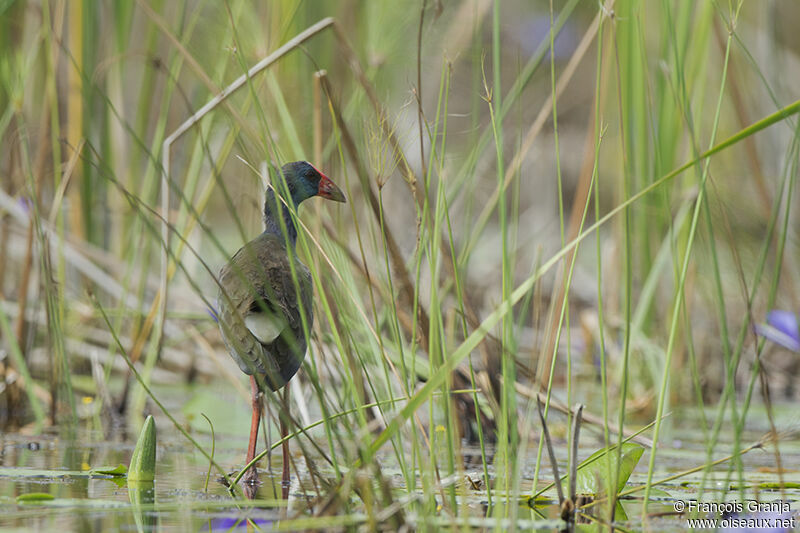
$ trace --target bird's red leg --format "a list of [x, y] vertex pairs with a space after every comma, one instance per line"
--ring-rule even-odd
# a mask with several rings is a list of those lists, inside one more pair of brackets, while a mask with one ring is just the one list
[[[250, 435], [248, 449], [245, 464], [251, 463], [256, 454], [256, 450], [260, 420], [262, 415], [262, 404], [259, 395], [259, 389], [255, 377], [251, 375], [252, 405], [252, 418]], [[247, 482], [251, 483], [257, 480], [257, 471], [254, 464], [246, 474], [245, 479]]]
[[284, 389], [283, 400], [283, 412], [287, 415], [279, 417], [282, 443], [282, 496], [284, 500], [288, 499], [290, 484], [290, 470], [289, 443], [287, 439], [288, 433], [287, 419], [289, 406], [289, 386], [288, 383]]

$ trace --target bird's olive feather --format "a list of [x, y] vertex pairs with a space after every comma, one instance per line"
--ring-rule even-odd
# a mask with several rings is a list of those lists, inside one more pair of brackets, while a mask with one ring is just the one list
[[[292, 248], [287, 252], [285, 238], [265, 232], [237, 252], [222, 270], [219, 277], [220, 291], [218, 298], [219, 322], [225, 344], [242, 371], [249, 375], [256, 373], [266, 375], [266, 383], [273, 391], [285, 385], [298, 370], [305, 356], [306, 346], [300, 306], [306, 315], [309, 330], [313, 321], [312, 304], [312, 284], [309, 269], [300, 262]], [[264, 343], [259, 340], [261, 333], [251, 331], [247, 326], [248, 318], [258, 313], [268, 313], [279, 315], [277, 321], [285, 321], [287, 325], [272, 342]], [[298, 285], [293, 282], [290, 260], [294, 262]]]

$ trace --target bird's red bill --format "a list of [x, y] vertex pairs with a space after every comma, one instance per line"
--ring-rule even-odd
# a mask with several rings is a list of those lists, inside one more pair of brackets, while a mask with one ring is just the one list
[[344, 195], [340, 189], [324, 174], [320, 173], [321, 177], [318, 187], [318, 196], [331, 200], [339, 202], [345, 202], [346, 200]]

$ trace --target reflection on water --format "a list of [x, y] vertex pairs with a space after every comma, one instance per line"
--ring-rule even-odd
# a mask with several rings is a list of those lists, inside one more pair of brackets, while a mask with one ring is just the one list
[[[281, 516], [279, 463], [273, 464], [272, 473], [262, 466], [260, 473], [261, 482], [256, 495], [262, 508], [236, 507], [219, 475], [211, 475], [207, 493], [204, 489], [208, 467], [206, 459], [183, 439], [166, 420], [158, 420], [160, 438], [157, 453], [157, 481], [153, 483], [126, 483], [124, 479], [107, 476], [71, 476], [69, 472], [84, 472], [102, 466], [128, 464], [135, 439], [108, 441], [102, 433], [79, 428], [73, 437], [52, 432], [33, 437], [15, 434], [0, 434], [0, 529], [11, 528], [56, 531], [88, 530], [93, 531], [119, 530], [140, 531], [175, 528], [179, 530], [222, 531], [234, 526], [246, 528], [248, 521], [262, 528]], [[240, 467], [242, 440], [240, 436], [217, 435], [215, 461], [232, 471]], [[39, 504], [16, 505], [15, 497], [31, 493], [48, 493], [56, 498], [46, 505]], [[201, 445], [210, 447], [210, 437], [195, 434]]]
[[[294, 462], [301, 470], [299, 478], [292, 472], [291, 498], [287, 506], [281, 499], [280, 453], [273, 454], [271, 466], [264, 460], [259, 464], [260, 482], [253, 502], [232, 501], [219, 473], [212, 470], [207, 492], [205, 486], [209, 463], [164, 419], [157, 419], [159, 430], [156, 483], [129, 484], [119, 478], [63, 475], [58, 473], [70, 471], [85, 472], [92, 468], [128, 463], [133, 449], [135, 433], [124, 439], [119, 431], [109, 438], [101, 432], [82, 427], [74, 428], [71, 433], [51, 431], [39, 436], [0, 433], [0, 529], [11, 528], [42, 530], [210, 531], [246, 530], [254, 525], [261, 529], [270, 529], [275, 522], [298, 513], [316, 498], [319, 488], [303, 470], [305, 462], [295, 447]], [[674, 431], [668, 445], [659, 450], [657, 479], [704, 463], [707, 457], [702, 433], [684, 422], [679, 432]], [[496, 497], [494, 510], [489, 510], [478, 448], [464, 448], [464, 475], [455, 480], [459, 501], [469, 509], [473, 517], [503, 514]], [[674, 499], [695, 499], [702, 476], [700, 472], [660, 486], [649, 509], [658, 530], [683, 530], [682, 518], [672, 513]], [[774, 468], [774, 454], [755, 451], [743, 457], [746, 484], [764, 483], [760, 493], [764, 500], [777, 498], [780, 494], [765, 485], [779, 481]], [[230, 473], [242, 467], [242, 454], [247, 438], [245, 426], [240, 434], [217, 433], [215, 461]], [[519, 519], [540, 520], [558, 518], [558, 507], [551, 501], [545, 501], [532, 510], [524, 499], [514, 503]], [[632, 529], [641, 529], [641, 499], [619, 501], [617, 519], [633, 518], [625, 524]], [[712, 476], [720, 491], [706, 496], [717, 501], [726, 495], [735, 497], [738, 478], [726, 478], [727, 467], [723, 467]], [[527, 461], [522, 462], [522, 493], [531, 493], [537, 442], [527, 444]], [[603, 445], [601, 433], [586, 430], [580, 453], [582, 459]], [[800, 449], [796, 442], [781, 442], [783, 465], [800, 465]], [[381, 459], [381, 467], [396, 486], [402, 486], [403, 481], [391, 455]], [[30, 493], [50, 493], [56, 500], [39, 504], [17, 504], [15, 497]], [[646, 452], [629, 482], [633, 486], [645, 483], [648, 456]], [[193, 430], [193, 435], [206, 450], [211, 448], [210, 435]], [[557, 446], [558, 461], [565, 465], [567, 447], [561, 441]], [[753, 428], [745, 437], [745, 441], [756, 440], [763, 428]], [[730, 449], [730, 443], [722, 443], [713, 458]], [[792, 489], [787, 496], [796, 501], [800, 498], [800, 490]], [[796, 471], [784, 475], [784, 480], [797, 482]]]

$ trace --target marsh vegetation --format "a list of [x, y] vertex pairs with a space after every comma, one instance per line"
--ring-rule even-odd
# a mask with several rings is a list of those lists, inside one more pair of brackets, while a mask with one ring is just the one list
[[[0, 6], [0, 527], [89, 530], [128, 529], [332, 528], [373, 530], [618, 528], [622, 530], [683, 530], [692, 512], [676, 513], [676, 500], [798, 500], [800, 452], [797, 445], [798, 354], [755, 333], [772, 309], [799, 309], [797, 211], [800, 42], [795, 28], [800, 12], [795, 2], [421, 0], [417, 2], [173, 1], [66, 2], [59, 0], [11, 0]], [[267, 454], [256, 499], [246, 499], [234, 479], [241, 470], [249, 425], [249, 384], [223, 346], [215, 318], [218, 273], [232, 253], [261, 232], [263, 201], [272, 165], [307, 159], [333, 179], [348, 198], [346, 204], [305, 203], [293, 215], [298, 227], [297, 252], [312, 274], [314, 318], [305, 363], [290, 384], [291, 487], [288, 502], [280, 499], [280, 456]], [[140, 491], [112, 467], [129, 463], [137, 436], [148, 413], [158, 426], [155, 484]], [[266, 427], [259, 448], [278, 447], [278, 395], [268, 394]], [[564, 478], [563, 495], [556, 491], [552, 461]]]

